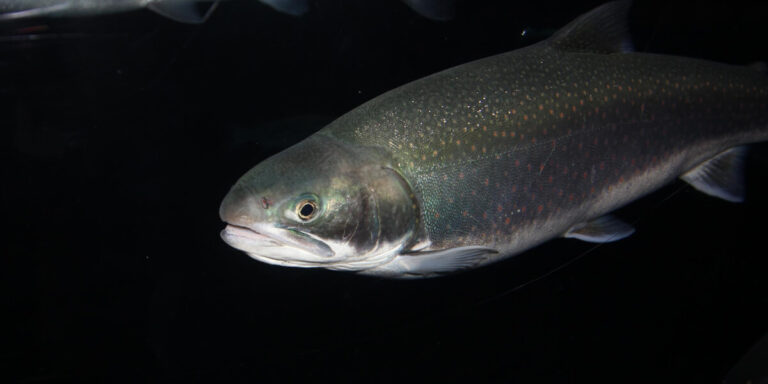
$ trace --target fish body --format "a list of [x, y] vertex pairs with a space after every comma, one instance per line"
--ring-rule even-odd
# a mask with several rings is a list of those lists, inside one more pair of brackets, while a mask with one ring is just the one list
[[[1, 0], [0, 5], [0, 21], [21, 19], [37, 17], [75, 17], [117, 13], [137, 10], [146, 8], [171, 19], [179, 22], [196, 24], [204, 22], [211, 14], [219, 2], [211, 0]], [[404, 0], [405, 4], [420, 15], [433, 20], [445, 21], [453, 18], [455, 11], [455, 0]], [[258, 0], [279, 12], [295, 16], [301, 16], [310, 10], [309, 0]], [[206, 8], [198, 4], [208, 4]]]
[[391, 277], [423, 277], [475, 267], [504, 259], [559, 236], [595, 242], [613, 241], [630, 235], [634, 230], [608, 213], [680, 177], [705, 193], [731, 201], [742, 200], [740, 172], [744, 144], [768, 140], [768, 78], [757, 70], [689, 58], [630, 52], [624, 21], [630, 3], [617, 2], [604, 5], [574, 20], [549, 39], [526, 48], [464, 64], [396, 88], [352, 110], [302, 142], [252, 168], [235, 185], [221, 204], [220, 215], [229, 225], [221, 234], [226, 242], [261, 261], [281, 265], [335, 269]]

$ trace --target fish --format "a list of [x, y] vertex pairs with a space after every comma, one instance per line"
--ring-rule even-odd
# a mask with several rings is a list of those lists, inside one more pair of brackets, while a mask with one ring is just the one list
[[[2, 0], [0, 4], [0, 21], [16, 20], [41, 17], [82, 17], [133, 11], [146, 8], [177, 22], [196, 24], [202, 23], [206, 21], [218, 5], [218, 2], [206, 2], [202, 0]], [[198, 3], [205, 3], [209, 5], [203, 9]]]
[[226, 225], [220, 235], [225, 243], [261, 262], [282, 266], [329, 269], [390, 278], [435, 277], [488, 265], [521, 253], [552, 239], [566, 238], [605, 244], [628, 237], [636, 230], [612, 212], [678, 178], [707, 195], [736, 203], [744, 200], [743, 169], [747, 144], [768, 140], [768, 77], [752, 67], [723, 64], [699, 59], [632, 51], [626, 20], [631, 6], [629, 1], [608, 2], [580, 16], [542, 42], [454, 67], [390, 90], [349, 111], [304, 140], [256, 165], [235, 182], [222, 201], [218, 213]]
[[[220, 1], [201, 0], [1, 0], [0, 5], [0, 21], [7, 20], [14, 20], [39, 17], [74, 17], [125, 12], [146, 8], [170, 19], [181, 23], [198, 24], [205, 22], [211, 15], [216, 8]], [[405, 4], [417, 13], [426, 18], [437, 21], [446, 21], [452, 19], [455, 15], [455, 0], [402, 0]], [[309, 12], [310, 8], [309, 0], [258, 0], [279, 12], [293, 16], [301, 16]]]

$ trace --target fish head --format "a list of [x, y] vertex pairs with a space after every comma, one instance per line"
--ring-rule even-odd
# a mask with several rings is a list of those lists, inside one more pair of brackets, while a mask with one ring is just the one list
[[243, 175], [229, 191], [220, 206], [220, 218], [228, 224], [220, 235], [226, 243], [260, 261], [278, 265], [300, 267], [322, 267], [330, 269], [358, 271], [376, 267], [389, 262], [411, 241], [419, 220], [413, 193], [404, 178], [374, 150], [351, 145], [327, 136], [317, 134], [262, 162]]

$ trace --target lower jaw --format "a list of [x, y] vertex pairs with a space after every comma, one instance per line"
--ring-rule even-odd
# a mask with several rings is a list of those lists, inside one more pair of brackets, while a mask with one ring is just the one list
[[250, 252], [246, 252], [250, 257], [256, 260], [269, 264], [289, 267], [308, 268], [320, 268], [328, 266], [332, 264], [320, 263], [297, 260], [291, 260], [277, 259], [262, 255], [257, 254]]

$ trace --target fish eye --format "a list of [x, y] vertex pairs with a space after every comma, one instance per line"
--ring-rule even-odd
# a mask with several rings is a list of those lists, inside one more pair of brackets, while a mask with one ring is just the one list
[[299, 218], [304, 221], [308, 221], [314, 217], [318, 210], [317, 202], [313, 200], [308, 199], [304, 199], [298, 203], [296, 208], [296, 212]]

